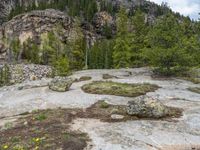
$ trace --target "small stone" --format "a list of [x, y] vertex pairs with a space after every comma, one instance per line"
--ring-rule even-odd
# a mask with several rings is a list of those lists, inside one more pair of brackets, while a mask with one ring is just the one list
[[28, 123], [26, 120], [24, 123], [25, 126], [29, 124]]
[[33, 81], [37, 80], [37, 77], [35, 75], [31, 75], [30, 78], [31, 81]]
[[113, 114], [112, 113], [111, 118], [115, 120], [120, 120], [124, 119], [124, 116], [122, 115], [117, 114]]
[[111, 114], [115, 114], [119, 112], [119, 110], [115, 108], [114, 108], [111, 110]]

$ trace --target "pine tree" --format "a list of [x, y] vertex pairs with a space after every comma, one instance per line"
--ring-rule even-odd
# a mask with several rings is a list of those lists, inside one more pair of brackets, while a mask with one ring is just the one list
[[148, 56], [150, 59], [151, 64], [156, 68], [157, 73], [159, 73], [165, 75], [175, 75], [178, 73], [184, 72], [191, 64], [191, 56], [186, 53], [183, 49], [183, 40], [182, 42], [183, 33], [181, 29], [181, 27], [178, 21], [173, 15], [169, 14], [158, 20], [156, 24], [151, 30], [149, 34], [149, 41], [150, 43], [148, 51]]
[[15, 38], [11, 41], [10, 46], [10, 48], [12, 52], [14, 61], [18, 61], [18, 57], [22, 48], [19, 38]]
[[117, 36], [115, 42], [113, 56], [114, 67], [116, 68], [120, 68], [129, 67], [131, 66], [131, 55], [132, 55], [131, 51], [130, 42], [131, 42], [128, 28], [128, 17], [124, 8], [122, 8], [118, 14], [117, 17]]
[[134, 15], [131, 19], [131, 24], [133, 29], [131, 36], [132, 40], [131, 41], [131, 45], [132, 53], [133, 53], [131, 58], [132, 66], [139, 67], [145, 65], [145, 59], [143, 53], [143, 49], [144, 49], [146, 44], [145, 41], [146, 36], [148, 32], [148, 28], [145, 22], [145, 15], [142, 11], [138, 9], [135, 13]]
[[69, 61], [67, 57], [63, 56], [60, 56], [62, 57], [58, 57], [60, 58], [56, 60], [53, 65], [54, 67], [54, 72], [56, 76], [65, 76], [69, 75]]
[[76, 21], [75, 28], [76, 38], [68, 44], [71, 46], [71, 53], [70, 64], [70, 68], [74, 70], [79, 70], [83, 68], [84, 67], [84, 63], [85, 59], [84, 55], [86, 47], [86, 44], [83, 33], [82, 34], [82, 29], [80, 27], [80, 23], [77, 19]]

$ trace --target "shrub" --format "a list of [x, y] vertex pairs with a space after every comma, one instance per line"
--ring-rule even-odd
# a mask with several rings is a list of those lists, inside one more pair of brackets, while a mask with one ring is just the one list
[[59, 59], [54, 63], [54, 72], [56, 76], [65, 76], [69, 75], [69, 62], [67, 58], [65, 57], [63, 57]]

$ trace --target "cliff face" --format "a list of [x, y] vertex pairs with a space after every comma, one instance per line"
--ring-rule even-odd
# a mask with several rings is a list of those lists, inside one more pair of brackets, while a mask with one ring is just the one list
[[52, 1], [53, 0], [1, 0], [0, 3], [0, 24], [1, 24], [7, 20], [7, 18], [9, 15], [12, 9], [16, 7], [17, 6], [21, 6], [26, 8], [27, 7], [30, 5], [32, 5], [34, 3], [37, 7], [38, 3], [43, 2], [48, 3]]
[[[39, 10], [33, 11], [19, 15], [15, 17], [11, 20], [7, 22], [4, 23], [0, 29], [0, 63], [5, 61], [8, 60], [9, 55], [8, 48], [6, 48], [6, 44], [10, 44], [8, 42], [18, 38], [19, 39], [21, 44], [22, 44], [29, 39], [33, 39], [36, 43], [40, 43], [41, 38], [40, 40], [42, 34], [45, 33], [58, 29], [61, 34], [59, 35], [63, 42], [66, 41], [74, 40], [78, 36], [76, 32], [74, 19], [62, 12], [57, 10], [52, 9], [48, 9], [44, 10]], [[88, 46], [93, 44], [95, 40], [96, 42], [97, 36], [94, 30], [92, 26], [88, 29], [83, 27], [83, 29]], [[7, 40], [7, 42], [4, 41]]]
[[[42, 34], [51, 31], [59, 25], [59, 29], [62, 34], [61, 39], [69, 40], [74, 38], [75, 34], [74, 29], [74, 19], [66, 14], [67, 10], [68, 10], [66, 5], [66, 13], [56, 10], [52, 9], [40, 10], [35, 10], [18, 15], [8, 21], [8, 17], [13, 9], [17, 8], [19, 6], [26, 11], [26, 7], [29, 11], [28, 7], [33, 5], [37, 7], [42, 3], [47, 4], [58, 1], [59, 0], [0, 0], [0, 62], [5, 62], [8, 56], [8, 43], [5, 42], [5, 38], [6, 40], [11, 41], [15, 38], [19, 38], [20, 42], [22, 43], [30, 38], [34, 40], [39, 43], [40, 38]], [[102, 0], [96, 0], [98, 7], [98, 11], [93, 17], [91, 22], [86, 21], [83, 17], [81, 20], [82, 25], [81, 26], [84, 33], [87, 44], [88, 47], [92, 45], [99, 38], [107, 35], [104, 35], [104, 27], [108, 25], [112, 31], [111, 36], [115, 34], [116, 27], [115, 20], [115, 14], [112, 15], [105, 11], [100, 11], [100, 7]], [[123, 5], [128, 11], [133, 11], [140, 6], [146, 14], [146, 21], [151, 23], [155, 20], [158, 9], [158, 5], [148, 1], [144, 0], [105, 0], [105, 3], [109, 2], [112, 6], [113, 9], [118, 10]]]
[[73, 27], [73, 19], [63, 13], [62, 12], [51, 9], [47, 9], [49, 10], [39, 11], [34, 11], [20, 15], [19, 15], [15, 17], [11, 20], [5, 23], [2, 27], [3, 34], [5, 38], [19, 37], [19, 38], [21, 42], [22, 43], [28, 39], [25, 38], [34, 37], [39, 37], [39, 35], [45, 32], [51, 31], [54, 27], [58, 24], [62, 26], [61, 29], [64, 34], [69, 38], [70, 32]]

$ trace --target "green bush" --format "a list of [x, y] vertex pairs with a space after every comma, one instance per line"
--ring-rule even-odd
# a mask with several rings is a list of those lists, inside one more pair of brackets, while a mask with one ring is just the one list
[[61, 58], [56, 61], [55, 60], [54, 67], [54, 72], [56, 76], [65, 76], [69, 75], [69, 62], [67, 58], [65, 57], [61, 57]]
[[154, 67], [154, 71], [156, 74], [168, 76], [175, 75], [180, 75], [185, 72], [189, 69], [191, 60], [192, 58], [187, 54], [183, 51], [175, 48], [167, 49], [157, 48], [159, 49], [155, 49], [148, 52], [148, 54], [150, 61], [151, 65]]
[[8, 65], [4, 65], [0, 70], [0, 86], [2, 86], [10, 84], [10, 75], [9, 66]]

